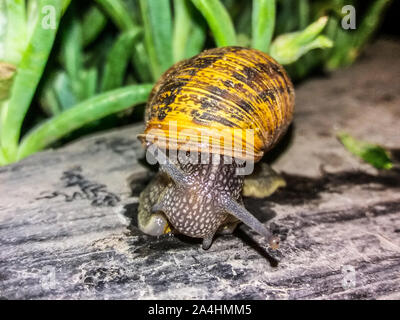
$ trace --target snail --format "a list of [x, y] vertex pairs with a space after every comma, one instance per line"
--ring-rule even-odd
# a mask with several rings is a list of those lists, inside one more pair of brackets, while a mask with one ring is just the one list
[[265, 152], [271, 149], [284, 134], [292, 120], [294, 105], [294, 91], [292, 83], [284, 69], [272, 58], [259, 50], [240, 47], [221, 47], [207, 50], [189, 59], [177, 63], [164, 73], [151, 91], [145, 111], [145, 130], [138, 137], [149, 152], [160, 164], [160, 170], [151, 182], [141, 193], [139, 199], [138, 225], [143, 232], [152, 235], [159, 235], [174, 231], [192, 237], [203, 239], [202, 244], [203, 249], [208, 249], [217, 233], [228, 234], [233, 232], [238, 223], [242, 222], [267, 239], [271, 248], [276, 249], [279, 245], [279, 237], [275, 236], [244, 207], [242, 196], [264, 197], [285, 183], [282, 178], [263, 163], [250, 175], [245, 171], [259, 162]]

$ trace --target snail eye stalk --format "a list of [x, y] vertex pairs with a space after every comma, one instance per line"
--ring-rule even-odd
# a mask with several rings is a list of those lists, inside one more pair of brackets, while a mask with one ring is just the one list
[[253, 230], [268, 240], [269, 244], [272, 249], [277, 249], [279, 246], [279, 238], [266, 229], [264, 225], [255, 218], [251, 213], [238, 203], [234, 200], [229, 197], [224, 196], [222, 199], [221, 205], [224, 210], [230, 214], [234, 216], [248, 226]]
[[188, 185], [188, 178], [177, 166], [172, 163], [165, 153], [160, 150], [157, 146], [153, 145], [152, 146], [148, 148], [148, 152], [150, 152], [153, 157], [157, 160], [162, 170], [167, 173], [174, 182], [179, 185], [186, 186]]

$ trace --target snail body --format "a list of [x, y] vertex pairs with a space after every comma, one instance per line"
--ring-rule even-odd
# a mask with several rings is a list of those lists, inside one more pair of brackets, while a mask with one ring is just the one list
[[245, 175], [240, 170], [260, 160], [265, 152], [272, 148], [286, 131], [292, 119], [294, 104], [294, 93], [293, 86], [283, 67], [266, 54], [258, 50], [239, 47], [225, 47], [207, 50], [192, 58], [177, 63], [164, 73], [151, 92], [145, 112], [145, 132], [138, 136], [149, 151], [159, 160], [161, 170], [140, 196], [138, 226], [146, 233], [157, 235], [169, 232], [171, 228], [190, 237], [203, 238], [203, 248], [207, 249], [211, 244], [216, 231], [226, 233], [233, 231], [238, 222], [242, 221], [256, 231], [269, 239], [272, 246], [276, 241], [262, 224], [251, 215], [242, 205], [242, 192], [245, 181]]

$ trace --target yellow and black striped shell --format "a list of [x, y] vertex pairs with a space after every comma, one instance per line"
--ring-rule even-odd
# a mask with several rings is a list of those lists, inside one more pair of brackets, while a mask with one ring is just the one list
[[[265, 152], [273, 146], [285, 132], [292, 119], [294, 104], [294, 91], [293, 86], [284, 68], [268, 55], [258, 50], [239, 47], [223, 47], [204, 51], [198, 55], [176, 64], [164, 73], [151, 92], [146, 109], [144, 134], [139, 136], [143, 142], [150, 142], [166, 149], [206, 152], [217, 150], [221, 154], [247, 159], [259, 160]], [[250, 132], [247, 137], [245, 132]]]

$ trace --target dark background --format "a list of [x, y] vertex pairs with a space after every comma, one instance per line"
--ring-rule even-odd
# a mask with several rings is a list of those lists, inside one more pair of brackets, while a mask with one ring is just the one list
[[388, 9], [386, 12], [385, 18], [383, 23], [382, 24], [378, 33], [378, 36], [382, 35], [383, 36], [394, 37], [398, 39], [400, 38], [400, 1], [398, 0], [393, 0]]

